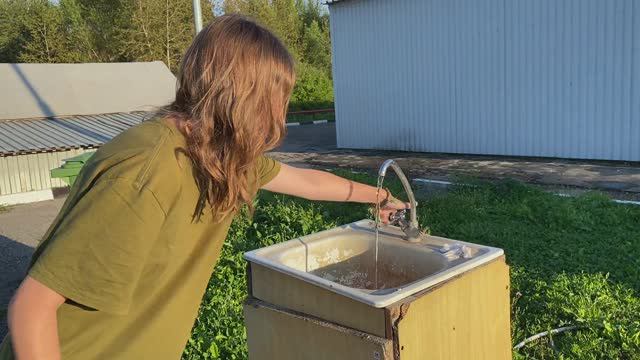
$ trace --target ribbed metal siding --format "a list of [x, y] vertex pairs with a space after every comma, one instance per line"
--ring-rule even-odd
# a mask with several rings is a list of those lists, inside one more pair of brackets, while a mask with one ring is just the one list
[[353, 0], [330, 5], [338, 145], [343, 147], [462, 153], [626, 160], [640, 161], [640, 4], [635, 0]]
[[62, 166], [63, 160], [91, 150], [79, 149], [74, 150], [20, 155], [16, 156], [0, 157], [0, 196], [48, 189], [56, 187], [68, 186], [59, 179], [52, 179], [50, 175], [50, 170]]
[[105, 143], [123, 131], [141, 122], [150, 117], [153, 113], [141, 112], [120, 113], [89, 115], [83, 115], [68, 117], [57, 117], [33, 119], [4, 120], [0, 121], [0, 156], [5, 156], [46, 151], [58, 151], [71, 149], [96, 147]]

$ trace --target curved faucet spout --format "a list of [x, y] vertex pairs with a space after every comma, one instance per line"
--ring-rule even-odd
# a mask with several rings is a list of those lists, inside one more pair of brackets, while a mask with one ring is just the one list
[[417, 219], [417, 203], [409, 182], [405, 175], [395, 160], [391, 159], [387, 159], [381, 166], [379, 170], [379, 176], [384, 177], [389, 167], [390, 167], [394, 170], [401, 182], [409, 199], [410, 206], [410, 218], [408, 223], [402, 217], [398, 218], [398, 223], [405, 234], [408, 241], [413, 242], [420, 241], [420, 234], [419, 225]]

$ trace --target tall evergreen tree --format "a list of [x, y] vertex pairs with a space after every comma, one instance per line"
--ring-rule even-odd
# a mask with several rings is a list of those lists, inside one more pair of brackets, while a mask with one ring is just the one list
[[316, 20], [312, 20], [309, 26], [304, 29], [303, 39], [304, 57], [305, 62], [318, 68], [325, 72], [329, 76], [331, 76], [331, 45], [328, 31], [323, 31], [322, 29]]

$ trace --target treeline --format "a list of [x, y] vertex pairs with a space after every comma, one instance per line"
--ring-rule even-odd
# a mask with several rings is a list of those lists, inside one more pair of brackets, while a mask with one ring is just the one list
[[[192, 0], [57, 0], [0, 0], [0, 62], [13, 63], [58, 63], [163, 61], [174, 73], [177, 69], [182, 55], [194, 36]], [[237, 12], [251, 16], [272, 30], [282, 39], [296, 59], [298, 80], [292, 98], [292, 109], [325, 107], [331, 106], [333, 99], [331, 71], [331, 52], [328, 15], [317, 0], [201, 0], [204, 24], [214, 18], [214, 13]]]

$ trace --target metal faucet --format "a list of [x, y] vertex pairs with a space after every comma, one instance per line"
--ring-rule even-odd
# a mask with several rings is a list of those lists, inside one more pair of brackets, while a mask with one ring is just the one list
[[420, 231], [417, 219], [417, 204], [415, 197], [408, 180], [395, 160], [389, 159], [382, 164], [379, 170], [379, 176], [384, 177], [386, 174], [388, 168], [390, 167], [394, 170], [401, 182], [409, 199], [410, 207], [410, 218], [408, 222], [405, 217], [406, 210], [400, 211], [390, 217], [390, 222], [393, 224], [397, 224], [406, 235], [405, 239], [410, 242], [420, 242]]

